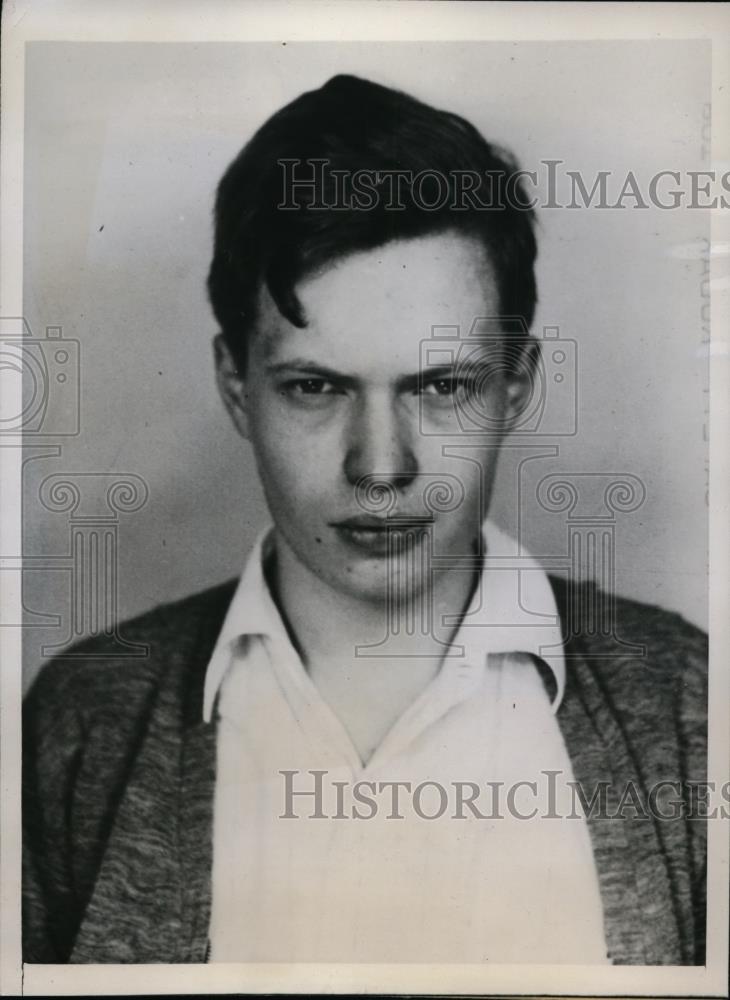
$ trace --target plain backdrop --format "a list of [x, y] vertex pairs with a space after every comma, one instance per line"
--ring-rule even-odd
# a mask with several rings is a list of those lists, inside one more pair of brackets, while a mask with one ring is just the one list
[[[342, 71], [369, 77], [466, 116], [489, 138], [511, 148], [526, 169], [539, 169], [540, 160], [559, 159], [591, 180], [600, 169], [649, 179], [656, 171], [708, 169], [702, 157], [710, 89], [709, 42], [633, 41], [627, 42], [302, 43], [200, 44], [31, 43], [27, 48], [25, 154], [24, 314], [36, 338], [50, 325], [80, 342], [81, 429], [76, 437], [61, 440], [57, 457], [28, 441], [24, 478], [24, 550], [37, 561], [25, 574], [27, 678], [36, 672], [43, 644], [62, 643], [68, 635], [71, 585], [68, 514], [49, 512], [37, 499], [41, 481], [55, 473], [126, 473], [142, 477], [150, 499], [138, 512], [119, 517], [118, 613], [122, 619], [237, 574], [266, 514], [249, 447], [236, 436], [218, 400], [213, 379], [211, 340], [217, 330], [206, 299], [205, 281], [211, 253], [213, 196], [219, 176], [257, 126], [284, 103]], [[704, 435], [707, 361], [702, 349], [703, 270], [698, 248], [709, 233], [707, 212], [647, 210], [544, 210], [539, 213], [538, 308], [534, 331], [553, 325], [577, 345], [578, 434], [558, 441], [559, 454], [540, 461], [539, 472], [613, 472], [638, 476], [647, 492], [640, 510], [616, 517], [616, 589], [629, 596], [669, 607], [706, 627], [707, 599], [707, 479]], [[539, 555], [566, 553], [566, 518], [543, 512], [524, 483], [518, 498], [517, 452], [508, 452], [501, 467], [492, 513], [502, 526], [515, 531], [518, 507], [523, 506], [523, 541]], [[55, 624], [42, 625], [40, 615], [56, 615]]]

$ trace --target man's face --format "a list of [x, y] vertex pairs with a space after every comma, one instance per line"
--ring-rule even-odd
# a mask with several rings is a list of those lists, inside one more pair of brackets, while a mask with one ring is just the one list
[[[304, 568], [335, 591], [373, 602], [383, 600], [387, 575], [426, 545], [437, 556], [470, 557], [488, 508], [502, 433], [525, 391], [524, 380], [509, 378], [500, 362], [502, 347], [498, 338], [470, 347], [468, 369], [421, 363], [434, 326], [459, 327], [462, 343], [476, 318], [499, 315], [497, 284], [482, 248], [470, 238], [449, 232], [389, 244], [345, 257], [302, 281], [296, 288], [308, 324], [304, 330], [294, 326], [280, 314], [267, 291], [262, 292], [258, 328], [250, 343], [246, 376], [240, 379], [225, 344], [218, 342], [219, 384], [237, 427], [251, 442], [279, 544], [285, 546]], [[454, 403], [482, 413], [489, 434], [462, 434]], [[386, 516], [429, 525], [426, 529], [395, 532], [386, 526]], [[415, 579], [408, 584], [413, 592], [429, 584]]]

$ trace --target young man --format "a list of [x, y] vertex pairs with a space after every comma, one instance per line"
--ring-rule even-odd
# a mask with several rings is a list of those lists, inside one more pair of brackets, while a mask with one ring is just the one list
[[114, 661], [100, 639], [86, 644], [86, 661], [56, 661], [43, 671], [26, 702], [24, 960], [31, 962], [533, 962], [687, 964], [704, 962], [704, 826], [687, 815], [687, 783], [705, 780], [704, 636], [675, 615], [619, 599], [613, 629], [597, 632], [584, 623], [602, 597], [551, 578], [486, 519], [501, 442], [529, 401], [539, 346], [527, 333], [536, 304], [533, 219], [511, 162], [464, 120], [367, 81], [338, 76], [317, 91], [303, 95], [267, 121], [226, 172], [219, 189], [209, 297], [222, 330], [215, 343], [219, 390], [237, 428], [252, 446], [273, 522], [253, 549], [240, 580], [154, 611], [126, 626], [128, 638], [150, 646], [146, 661]]

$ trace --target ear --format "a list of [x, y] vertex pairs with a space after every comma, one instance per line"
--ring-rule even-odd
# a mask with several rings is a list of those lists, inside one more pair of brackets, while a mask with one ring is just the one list
[[238, 367], [231, 351], [222, 334], [218, 333], [213, 342], [215, 359], [216, 379], [219, 392], [227, 410], [238, 432], [245, 438], [249, 439], [249, 408], [247, 379], [239, 373]]
[[505, 418], [505, 431], [510, 431], [529, 405], [535, 390], [535, 384], [540, 358], [541, 345], [539, 341], [530, 335], [521, 345], [519, 354], [515, 359], [512, 370], [507, 379], [507, 401]]

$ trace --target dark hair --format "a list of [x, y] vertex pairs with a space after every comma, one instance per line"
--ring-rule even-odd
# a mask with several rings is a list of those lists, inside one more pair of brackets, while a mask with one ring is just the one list
[[[454, 229], [475, 236], [486, 249], [498, 283], [501, 315], [520, 316], [529, 328], [536, 304], [534, 219], [511, 156], [487, 142], [469, 122], [454, 114], [432, 108], [404, 93], [352, 76], [338, 75], [317, 90], [302, 94], [267, 120], [227, 169], [220, 183], [216, 197], [214, 254], [208, 279], [209, 302], [240, 367], [245, 367], [247, 339], [255, 321], [259, 290], [265, 284], [281, 313], [297, 327], [307, 325], [294, 290], [298, 281], [315, 268], [353, 252], [375, 248], [391, 241]], [[394, 209], [387, 172], [442, 174], [450, 188], [447, 202], [431, 210], [424, 208], [424, 196], [414, 197], [414, 185], [401, 184], [401, 206]], [[338, 202], [337, 171], [342, 178], [364, 170], [377, 177], [371, 206], [364, 208], [350, 200], [345, 207], [327, 208]], [[285, 170], [293, 170], [296, 177], [313, 177], [313, 183], [298, 192], [295, 204], [287, 209], [279, 207], [289, 196], [284, 188]], [[460, 171], [480, 178], [467, 197], [457, 201], [456, 176]], [[512, 177], [511, 198], [495, 197], [495, 179], [500, 193], [504, 179]]]

